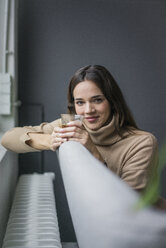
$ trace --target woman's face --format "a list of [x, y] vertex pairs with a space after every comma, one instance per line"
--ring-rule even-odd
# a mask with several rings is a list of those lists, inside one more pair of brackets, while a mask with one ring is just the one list
[[87, 127], [92, 130], [96, 130], [104, 126], [109, 119], [111, 115], [111, 109], [110, 105], [108, 101], [105, 97], [100, 89], [93, 81], [87, 81], [89, 80], [81, 82], [74, 88], [73, 94], [74, 98], [74, 103], [76, 114], [85, 116], [84, 117], [84, 122]]

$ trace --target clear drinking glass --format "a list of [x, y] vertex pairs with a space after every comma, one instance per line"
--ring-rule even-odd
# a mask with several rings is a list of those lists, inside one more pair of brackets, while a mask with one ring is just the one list
[[68, 114], [61, 114], [61, 118], [62, 128], [67, 126], [67, 125], [69, 122], [77, 120], [81, 121], [81, 124], [83, 120], [83, 116], [82, 115]]

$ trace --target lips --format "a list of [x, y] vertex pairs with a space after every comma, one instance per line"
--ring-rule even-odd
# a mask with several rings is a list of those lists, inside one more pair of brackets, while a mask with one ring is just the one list
[[89, 117], [85, 117], [85, 118], [89, 123], [93, 123], [97, 121], [96, 120], [100, 117], [98, 116], [91, 116]]

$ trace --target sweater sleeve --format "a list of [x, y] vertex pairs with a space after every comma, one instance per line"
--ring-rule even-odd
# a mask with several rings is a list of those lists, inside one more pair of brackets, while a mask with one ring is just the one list
[[38, 126], [32, 126], [16, 127], [6, 132], [3, 136], [1, 140], [1, 144], [7, 149], [13, 151], [17, 153], [35, 152], [39, 152], [40, 150], [35, 149], [26, 144], [26, 141], [30, 140], [30, 138], [27, 134], [31, 132], [36, 133], [51, 134], [55, 126], [60, 126], [60, 119], [59, 119], [47, 124], [46, 122], [42, 123]]
[[133, 189], [137, 190], [141, 190], [145, 188], [152, 173], [156, 173], [157, 176], [158, 158], [158, 146], [156, 138], [151, 134], [147, 135], [141, 136], [136, 140], [134, 144], [130, 149], [127, 154], [121, 172], [121, 178], [129, 184]]

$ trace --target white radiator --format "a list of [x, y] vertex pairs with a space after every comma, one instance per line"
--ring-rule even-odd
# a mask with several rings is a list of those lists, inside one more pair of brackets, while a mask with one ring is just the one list
[[19, 180], [9, 218], [6, 233], [4, 239], [2, 248], [54, 248], [62, 248], [59, 231], [57, 217], [54, 194], [53, 185], [54, 173], [46, 173], [44, 174], [22, 175]]

